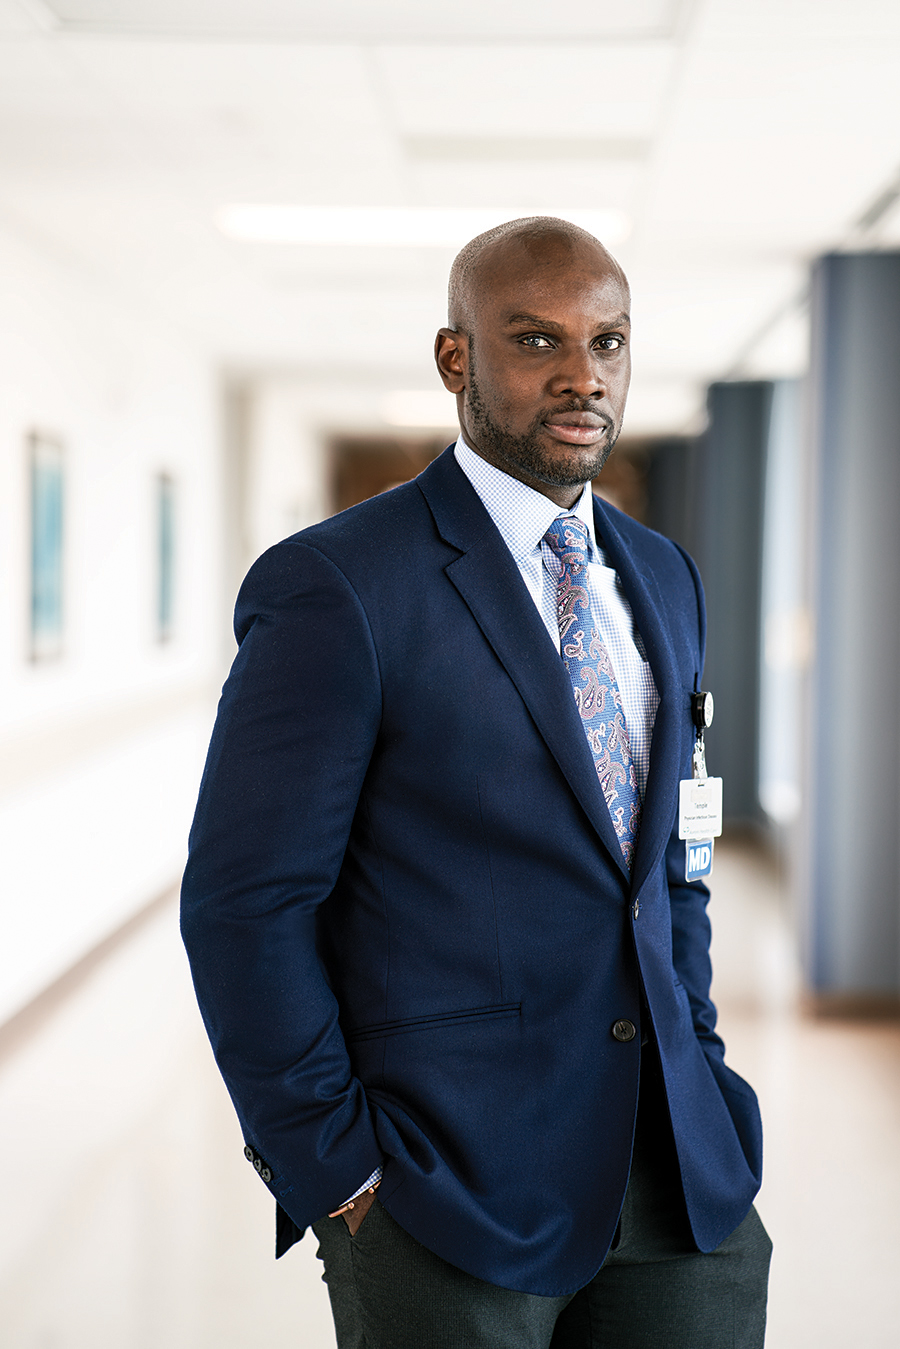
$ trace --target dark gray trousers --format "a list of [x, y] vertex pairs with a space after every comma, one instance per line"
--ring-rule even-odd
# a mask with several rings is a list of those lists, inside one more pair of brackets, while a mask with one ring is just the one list
[[376, 1199], [354, 1238], [341, 1217], [315, 1223], [336, 1326], [338, 1349], [763, 1349], [770, 1242], [755, 1209], [713, 1253], [699, 1254], [691, 1238], [668, 1122], [660, 1123], [665, 1106], [643, 1072], [641, 1109], [631, 1173], [616, 1240], [601, 1270], [586, 1287], [569, 1297], [543, 1297], [501, 1289], [454, 1268], [419, 1244], [396, 1223]]

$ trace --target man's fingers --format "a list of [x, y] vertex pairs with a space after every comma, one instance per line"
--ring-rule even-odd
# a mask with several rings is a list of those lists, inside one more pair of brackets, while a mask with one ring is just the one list
[[350, 1234], [355, 1236], [375, 1198], [374, 1189], [365, 1192], [353, 1201], [353, 1207], [345, 1210], [341, 1215], [349, 1228]]

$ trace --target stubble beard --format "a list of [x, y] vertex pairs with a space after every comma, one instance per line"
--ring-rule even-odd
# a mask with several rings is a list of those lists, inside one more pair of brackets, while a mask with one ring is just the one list
[[[610, 419], [604, 418], [609, 434], [591, 458], [567, 449], [562, 443], [552, 457], [539, 439], [544, 420], [538, 416], [524, 435], [515, 435], [505, 430], [493, 420], [485, 405], [476, 376], [473, 355], [470, 348], [468, 392], [468, 407], [477, 448], [501, 466], [508, 464], [513, 476], [521, 478], [523, 472], [530, 478], [553, 487], [572, 488], [580, 486], [596, 477], [602, 470], [619, 435]], [[575, 399], [553, 409], [554, 413], [596, 411], [589, 401]]]

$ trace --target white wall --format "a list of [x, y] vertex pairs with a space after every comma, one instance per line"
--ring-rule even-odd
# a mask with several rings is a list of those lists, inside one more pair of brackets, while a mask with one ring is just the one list
[[340, 409], [343, 399], [335, 392], [330, 399], [323, 380], [307, 388], [304, 382], [276, 378], [261, 378], [253, 384], [247, 428], [251, 469], [247, 504], [247, 537], [252, 557], [256, 557], [270, 545], [325, 516], [330, 508], [325, 443], [327, 432], [322, 428], [319, 404]]
[[[0, 856], [0, 910], [5, 938], [0, 945], [0, 1020], [11, 1013], [178, 877], [221, 670], [221, 519], [216, 381], [209, 361], [189, 339], [136, 308], [128, 295], [112, 293], [73, 262], [0, 228], [0, 373]], [[28, 658], [29, 540], [27, 436], [37, 430], [62, 441], [66, 457], [64, 651], [58, 659], [35, 664]], [[158, 642], [155, 621], [155, 476], [164, 471], [176, 481], [176, 610], [172, 640]]]

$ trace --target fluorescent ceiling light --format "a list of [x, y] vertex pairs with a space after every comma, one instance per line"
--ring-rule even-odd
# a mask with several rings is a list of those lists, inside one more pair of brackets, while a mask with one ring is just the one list
[[454, 396], [443, 390], [396, 390], [384, 396], [380, 404], [381, 415], [389, 425], [401, 427], [434, 428], [446, 429], [455, 427], [457, 423], [457, 410]]
[[[425, 207], [338, 207], [239, 203], [224, 206], [215, 215], [215, 224], [227, 237], [244, 242], [335, 246], [440, 247], [459, 248], [471, 238], [501, 222], [525, 216], [550, 214], [547, 208], [508, 208], [449, 209]], [[567, 210], [559, 208], [552, 212], [586, 229], [608, 244], [618, 244], [627, 237], [631, 227], [625, 214], [617, 209]]]

